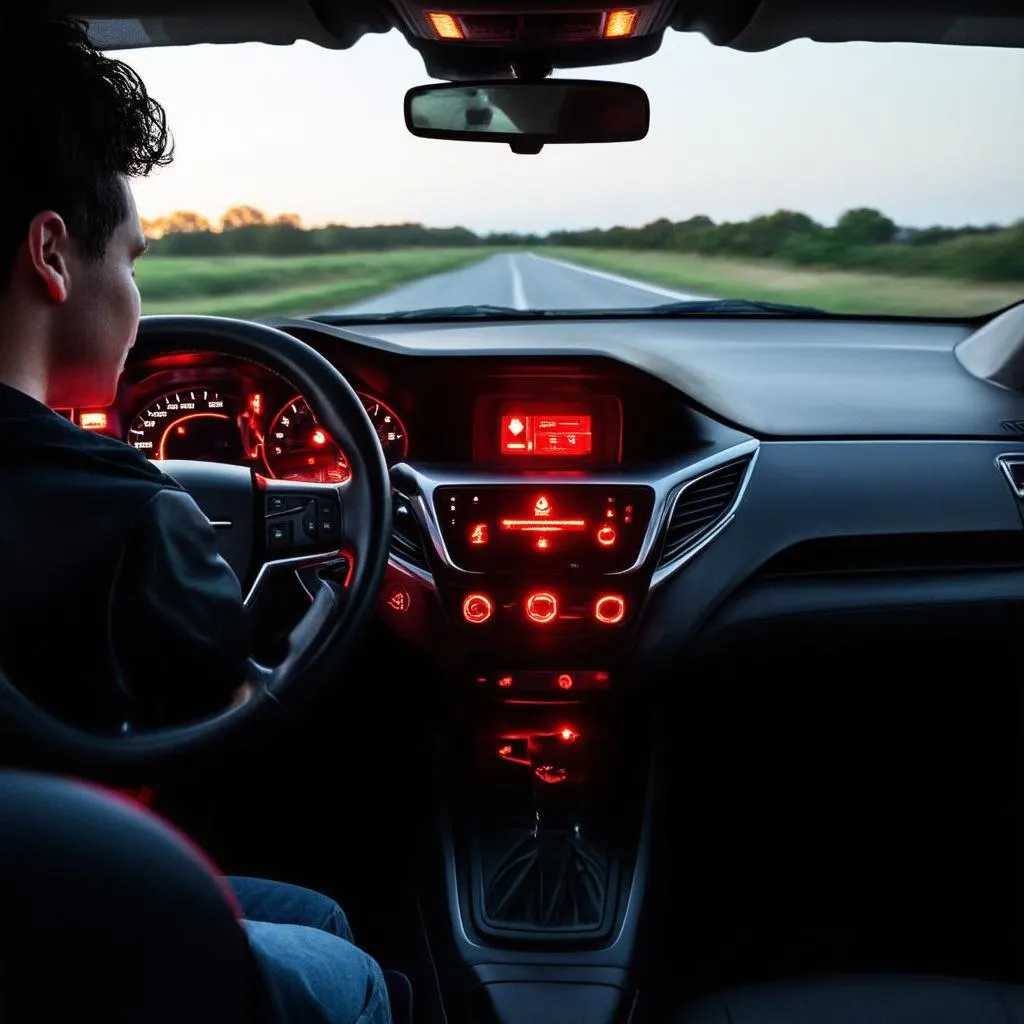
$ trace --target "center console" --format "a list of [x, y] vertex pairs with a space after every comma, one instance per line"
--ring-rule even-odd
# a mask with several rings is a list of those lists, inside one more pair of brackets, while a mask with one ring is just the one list
[[[444, 661], [450, 685], [452, 727], [440, 759], [437, 789], [444, 838], [441, 862], [428, 892], [444, 879], [443, 906], [434, 906], [433, 931], [447, 934], [456, 969], [446, 988], [462, 994], [449, 1009], [449, 1020], [509, 1023], [584, 1019], [590, 1024], [623, 1024], [635, 992], [632, 971], [640, 927], [651, 825], [652, 753], [642, 702], [630, 701], [632, 639], [656, 572], [665, 573], [666, 532], [679, 493], [737, 459], [727, 446], [703, 452], [685, 463], [622, 466], [622, 409], [617, 398], [597, 393], [534, 393], [516, 384], [475, 400], [472, 466], [401, 464], [393, 468], [395, 545], [380, 609], [397, 632]], [[736, 498], [748, 467], [746, 462], [727, 488], [698, 496], [698, 523], [719, 521]]]

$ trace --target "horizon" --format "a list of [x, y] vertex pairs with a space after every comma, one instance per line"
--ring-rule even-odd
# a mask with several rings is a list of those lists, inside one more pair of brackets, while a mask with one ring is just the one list
[[[479, 237], [491, 235], [505, 235], [525, 237], [545, 237], [552, 234], [601, 232], [619, 229], [636, 230], [663, 219], [679, 224], [686, 221], [673, 221], [666, 217], [657, 217], [642, 224], [589, 225], [576, 228], [554, 227], [545, 231], [517, 231], [513, 229], [475, 229], [463, 224], [432, 224], [419, 221], [396, 221], [359, 224], [337, 221], [312, 224], [300, 221], [293, 226], [302, 231], [314, 231], [332, 228], [366, 229], [414, 226], [436, 231], [466, 230]], [[1021, 214], [1002, 223], [939, 223], [916, 225], [903, 224], [891, 217], [900, 229], [918, 230], [932, 228], [955, 229], [961, 230], [969, 228], [1006, 230], [1024, 222], [1024, 203]], [[781, 213], [803, 214], [803, 210], [764, 210], [743, 221], [717, 220], [707, 214], [695, 214], [685, 220], [707, 216], [717, 227], [729, 223], [742, 223]], [[226, 229], [218, 225], [222, 216], [234, 209], [255, 206], [247, 203], [236, 203], [228, 207], [217, 217], [209, 218], [201, 214], [209, 223], [208, 227], [194, 230], [207, 230], [217, 234]], [[144, 225], [155, 225], [181, 214], [199, 214], [194, 210], [175, 210], [152, 217], [140, 217]], [[261, 210], [267, 219], [263, 224], [246, 225], [250, 227], [273, 227], [275, 218], [296, 216], [293, 210], [284, 209], [275, 211]], [[831, 222], [817, 222], [824, 228], [834, 228], [842, 214], [850, 211], [844, 210]], [[873, 209], [862, 204], [855, 204], [848, 209]], [[884, 210], [877, 210], [886, 217], [890, 215]]]

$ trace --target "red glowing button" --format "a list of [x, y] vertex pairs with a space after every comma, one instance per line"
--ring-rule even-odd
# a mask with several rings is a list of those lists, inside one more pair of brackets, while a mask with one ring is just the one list
[[476, 546], [485, 546], [488, 542], [488, 523], [477, 523], [472, 526], [469, 532], [470, 544]]
[[598, 543], [604, 547], [613, 547], [617, 538], [617, 534], [615, 528], [609, 525], [605, 525], [598, 529], [596, 536]]
[[462, 610], [464, 618], [468, 623], [479, 624], [486, 622], [492, 617], [494, 609], [493, 603], [487, 595], [480, 593], [470, 593], [465, 598], [462, 604]]
[[580, 734], [577, 730], [570, 726], [563, 726], [558, 732], [559, 738], [564, 742], [574, 742], [579, 738]]
[[529, 595], [526, 602], [526, 612], [528, 619], [541, 624], [548, 623], [555, 619], [558, 613], [558, 605], [556, 597], [552, 594], [547, 592], [540, 592]]
[[503, 688], [511, 688], [513, 684], [513, 679], [511, 675], [506, 675], [499, 678], [497, 682], [498, 687]]
[[556, 682], [559, 688], [566, 691], [572, 689], [573, 685], [573, 679], [571, 675], [567, 673], [564, 673], [559, 675]]
[[403, 613], [408, 612], [411, 604], [411, 598], [408, 592], [400, 588], [394, 588], [390, 593], [387, 599], [387, 605], [395, 611]]
[[599, 597], [594, 606], [594, 614], [597, 621], [604, 624], [613, 625], [620, 623], [623, 619], [625, 614], [625, 601], [621, 595], [610, 594]]

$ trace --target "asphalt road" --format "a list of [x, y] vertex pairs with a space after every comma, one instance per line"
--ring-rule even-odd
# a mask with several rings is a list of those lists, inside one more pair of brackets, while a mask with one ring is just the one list
[[525, 253], [496, 255], [463, 269], [436, 275], [402, 286], [368, 300], [329, 312], [342, 314], [381, 313], [470, 304], [506, 306], [518, 309], [586, 309], [644, 307], [705, 297], [681, 292], [556, 260]]

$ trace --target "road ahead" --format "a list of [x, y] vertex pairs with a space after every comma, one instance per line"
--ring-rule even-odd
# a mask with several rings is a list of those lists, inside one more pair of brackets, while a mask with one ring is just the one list
[[343, 314], [379, 313], [468, 304], [508, 306], [518, 309], [585, 309], [650, 306], [702, 297], [531, 254], [499, 254], [460, 270], [432, 276], [397, 288], [368, 300], [330, 311]]

